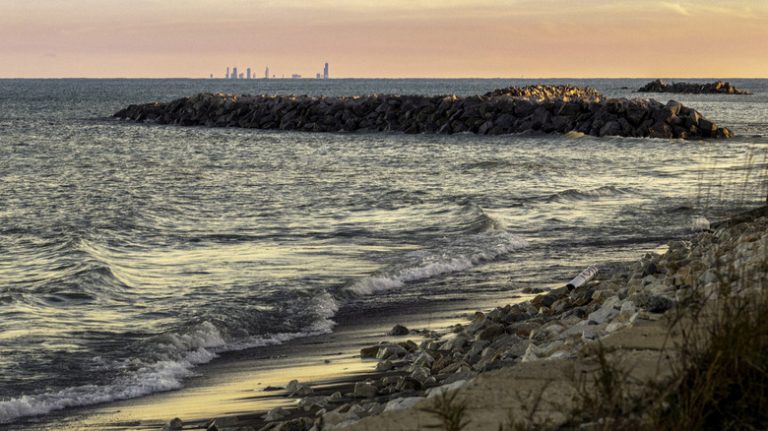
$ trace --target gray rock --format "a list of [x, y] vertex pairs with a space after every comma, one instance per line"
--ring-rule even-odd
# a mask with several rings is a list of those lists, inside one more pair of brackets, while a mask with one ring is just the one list
[[307, 385], [300, 383], [296, 380], [292, 380], [286, 387], [286, 391], [289, 396], [297, 396], [301, 397], [309, 395], [313, 392], [312, 388]]
[[483, 329], [489, 325], [494, 323], [493, 321], [481, 313], [477, 313], [470, 324], [466, 327], [465, 331], [467, 334], [474, 335], [479, 331]]
[[414, 367], [415, 366], [424, 366], [431, 367], [434, 362], [434, 358], [432, 356], [425, 352], [421, 352], [416, 358], [413, 362]]
[[408, 352], [405, 348], [399, 345], [395, 344], [389, 344], [381, 348], [380, 348], [376, 356], [379, 359], [397, 359], [405, 356]]
[[411, 378], [418, 381], [423, 385], [429, 377], [432, 377], [429, 369], [425, 367], [417, 367], [410, 375]]
[[327, 427], [334, 427], [332, 429], [343, 428], [343, 426], [350, 424], [359, 420], [360, 418], [356, 413], [352, 412], [346, 412], [333, 411], [323, 414], [323, 424]]
[[530, 302], [533, 306], [537, 308], [544, 307], [550, 307], [559, 297], [558, 295], [542, 294], [543, 295], [538, 295], [531, 300]]
[[[527, 342], [515, 334], [505, 334], [493, 340], [492, 342], [488, 347], [489, 349], [497, 351], [502, 351], [512, 349], [520, 348], [520, 346]], [[526, 344], [522, 349], [524, 351], [527, 346]]]
[[461, 350], [469, 341], [468, 337], [462, 334], [459, 334], [454, 337], [444, 342], [438, 349], [444, 351]]
[[393, 411], [407, 409], [412, 407], [424, 399], [424, 397], [409, 397], [405, 398], [396, 398], [388, 402], [385, 406], [384, 411]]
[[622, 133], [622, 127], [618, 121], [609, 121], [602, 127], [599, 132], [599, 136], [620, 136]]
[[675, 116], [679, 115], [681, 111], [684, 107], [681, 103], [673, 100], [669, 100], [666, 105], [667, 109]]
[[222, 431], [225, 429], [224, 428], [220, 426], [217, 419], [211, 419], [204, 424], [203, 427], [206, 431]]
[[592, 324], [602, 324], [607, 322], [611, 320], [619, 314], [619, 309], [618, 311], [615, 307], [618, 301], [618, 297], [614, 297], [616, 301], [607, 302], [597, 310], [593, 312], [588, 315], [588, 321]]
[[605, 323], [601, 325], [589, 325], [583, 328], [582, 333], [582, 340], [596, 340], [604, 330], [606, 326]]
[[670, 309], [674, 306], [674, 302], [670, 299], [659, 295], [652, 295], [641, 293], [642, 294], [637, 294], [632, 297], [632, 302], [638, 307], [653, 313], [662, 313]]
[[376, 366], [376, 370], [379, 371], [388, 371], [394, 368], [394, 365], [392, 361], [388, 360], [386, 360], [379, 362]]
[[576, 336], [581, 337], [586, 327], [590, 326], [588, 320], [582, 320], [577, 323], [566, 329], [558, 335], [558, 339], [563, 339], [570, 338]]
[[494, 126], [494, 125], [493, 121], [489, 120], [483, 123], [479, 128], [477, 132], [479, 134], [483, 135], [488, 134], [488, 133]]
[[290, 414], [288, 411], [281, 407], [277, 407], [270, 410], [263, 418], [266, 421], [277, 421], [282, 419]]
[[410, 340], [406, 340], [398, 343], [399, 346], [404, 348], [407, 352], [411, 353], [417, 351], [419, 346], [414, 342]]
[[311, 428], [314, 424], [314, 420], [310, 418], [306, 417], [300, 417], [280, 424], [280, 425], [272, 429], [275, 431], [305, 431]]
[[376, 358], [379, 352], [381, 346], [372, 346], [368, 347], [362, 348], [360, 354], [362, 359], [363, 358]]
[[318, 410], [324, 408], [328, 405], [328, 397], [322, 396], [309, 396], [301, 399], [301, 400], [298, 404], [298, 406], [303, 408], [308, 411], [313, 409]]
[[353, 396], [357, 398], [372, 398], [376, 396], [379, 390], [372, 384], [368, 382], [357, 382], [354, 387]]
[[408, 335], [411, 331], [406, 327], [402, 325], [398, 324], [397, 324], [389, 331], [389, 335], [394, 336], [401, 336]]
[[182, 420], [180, 418], [176, 417], [171, 420], [168, 423], [167, 422], [163, 428], [164, 431], [177, 431], [182, 430], [184, 425]]
[[477, 339], [486, 341], [488, 340], [492, 340], [501, 335], [505, 333], [505, 326], [500, 324], [491, 324], [486, 327], [477, 333]]
[[478, 374], [467, 367], [465, 368], [455, 373], [446, 376], [442, 379], [441, 383], [444, 385], [449, 385], [458, 382], [462, 382], [467, 381]]
[[414, 379], [409, 376], [400, 376], [394, 389], [398, 392], [407, 391], [411, 391], [421, 389], [422, 385], [420, 381]]

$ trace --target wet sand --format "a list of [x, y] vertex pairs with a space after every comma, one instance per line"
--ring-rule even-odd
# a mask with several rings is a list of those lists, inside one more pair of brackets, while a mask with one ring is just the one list
[[501, 291], [471, 300], [463, 299], [448, 299], [424, 305], [392, 304], [371, 315], [370, 311], [341, 310], [337, 318], [338, 325], [333, 333], [295, 340], [284, 344], [222, 354], [220, 358], [196, 369], [198, 376], [187, 380], [184, 388], [174, 391], [153, 394], [145, 397], [67, 411], [62, 414], [53, 415], [40, 422], [30, 421], [23, 424], [13, 424], [15, 430], [55, 431], [106, 430], [118, 431], [139, 430], [158, 430], [173, 417], [180, 417], [186, 426], [201, 427], [210, 419], [227, 417], [230, 423], [250, 424], [259, 423], [263, 413], [271, 408], [293, 406], [299, 401], [295, 398], [288, 398], [283, 390], [264, 390], [269, 387], [283, 387], [293, 379], [312, 384], [322, 392], [339, 390], [344, 391], [351, 380], [357, 380], [361, 374], [374, 373], [377, 360], [360, 359], [360, 348], [386, 340], [412, 340], [419, 343], [424, 335], [414, 333], [404, 337], [390, 337], [385, 334], [396, 324], [402, 324], [412, 329], [433, 331], [442, 330], [457, 323], [464, 323], [478, 310], [489, 310], [501, 304], [508, 304], [529, 300], [533, 296], [511, 291]]

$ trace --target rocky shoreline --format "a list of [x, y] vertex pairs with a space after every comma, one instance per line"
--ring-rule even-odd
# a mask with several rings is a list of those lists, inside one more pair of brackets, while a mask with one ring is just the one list
[[730, 138], [733, 132], [703, 117], [699, 112], [673, 100], [664, 104], [652, 99], [606, 98], [595, 89], [582, 87], [538, 85], [500, 89], [483, 95], [460, 97], [456, 96], [378, 95], [341, 97], [319, 96], [258, 96], [203, 93], [165, 103], [160, 102], [129, 106], [113, 115], [128, 121], [186, 126], [231, 127], [318, 132], [388, 132], [449, 134], [469, 132], [484, 135], [497, 135], [530, 132], [557, 133], [575, 133], [596, 136], [613, 136], [690, 139], [707, 138]]
[[[277, 408], [246, 424], [236, 417], [210, 420], [204, 428], [210, 431], [279, 430], [325, 430], [340, 429], [387, 412], [413, 410], [413, 406], [447, 391], [456, 391], [475, 378], [488, 372], [540, 361], [573, 361], [586, 348], [609, 336], [621, 337], [622, 331], [647, 322], [657, 321], [679, 304], [684, 304], [694, 291], [703, 298], [716, 297], [720, 284], [725, 282], [737, 289], [749, 288], [750, 284], [764, 275], [765, 258], [768, 247], [768, 207], [763, 207], [706, 229], [689, 240], [669, 242], [666, 253], [648, 253], [639, 262], [602, 265], [596, 277], [574, 288], [564, 287], [542, 292], [529, 301], [497, 308], [487, 313], [477, 312], [467, 324], [454, 326], [441, 333], [396, 326], [387, 335], [403, 339], [397, 342], [387, 341], [361, 349], [359, 357], [378, 361], [375, 372], [342, 385], [319, 387], [296, 381], [287, 382], [285, 387], [273, 388], [284, 396], [296, 399], [296, 407]], [[174, 420], [165, 425], [167, 430], [183, 430], [181, 421]], [[737, 270], [723, 272], [727, 267]]]
[[751, 95], [752, 93], [748, 91], [739, 89], [728, 82], [724, 82], [719, 80], [715, 82], [702, 84], [681, 82], [675, 83], [666, 83], [665, 81], [657, 79], [638, 89], [638, 92], [671, 93], [696, 94], [721, 94], [744, 95]]

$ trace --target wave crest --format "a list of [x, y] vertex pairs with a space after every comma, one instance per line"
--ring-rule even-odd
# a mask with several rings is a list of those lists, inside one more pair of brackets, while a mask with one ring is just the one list
[[611, 197], [632, 194], [636, 192], [630, 188], [625, 188], [613, 186], [602, 186], [591, 189], [566, 189], [542, 198], [534, 199], [535, 200], [543, 200], [548, 202], [588, 200], [605, 197]]
[[455, 254], [448, 250], [440, 250], [433, 252], [411, 254], [409, 266], [391, 269], [380, 274], [361, 279], [345, 289], [355, 295], [369, 295], [377, 292], [400, 288], [408, 283], [423, 280], [442, 275], [464, 271], [483, 263], [491, 261], [514, 250], [527, 246], [527, 241], [507, 232], [489, 232], [468, 236], [453, 246]]
[[[113, 401], [134, 398], [154, 393], [182, 388], [184, 379], [193, 375], [195, 366], [209, 362], [223, 352], [232, 351], [278, 344], [297, 338], [331, 332], [335, 322], [331, 319], [339, 308], [334, 298], [326, 291], [314, 298], [313, 313], [318, 318], [305, 331], [247, 337], [243, 339], [228, 341], [225, 333], [211, 322], [205, 321], [181, 333], [174, 332], [154, 337], [155, 357], [151, 359], [139, 360], [139, 366], [127, 376], [111, 384], [105, 385], [86, 385], [70, 387], [54, 392], [23, 396], [0, 401], [0, 424], [7, 424], [24, 417], [41, 415], [71, 407], [84, 406]], [[129, 367], [127, 363], [107, 365], [107, 367]], [[133, 366], [136, 360], [131, 360]]]

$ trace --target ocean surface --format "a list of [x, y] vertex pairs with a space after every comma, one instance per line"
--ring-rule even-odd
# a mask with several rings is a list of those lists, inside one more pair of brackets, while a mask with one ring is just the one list
[[[731, 80], [755, 95], [642, 95], [632, 92], [648, 80], [298, 80], [242, 81], [180, 80], [0, 80], [0, 427], [66, 409], [180, 388], [192, 374], [206, 372], [202, 365], [233, 350], [249, 349], [334, 330], [334, 317], [346, 310], [376, 310], [491, 295], [530, 286], [557, 286], [587, 264], [639, 258], [641, 252], [690, 233], [698, 216], [712, 220], [765, 202], [768, 140], [768, 80]], [[376, 93], [470, 95], [508, 86], [543, 82], [590, 85], [608, 95], [680, 100], [739, 135], [728, 142], [520, 135], [487, 137], [471, 135], [331, 134], [160, 126], [124, 123], [109, 116], [128, 104], [177, 98], [200, 92], [349, 95]]]

